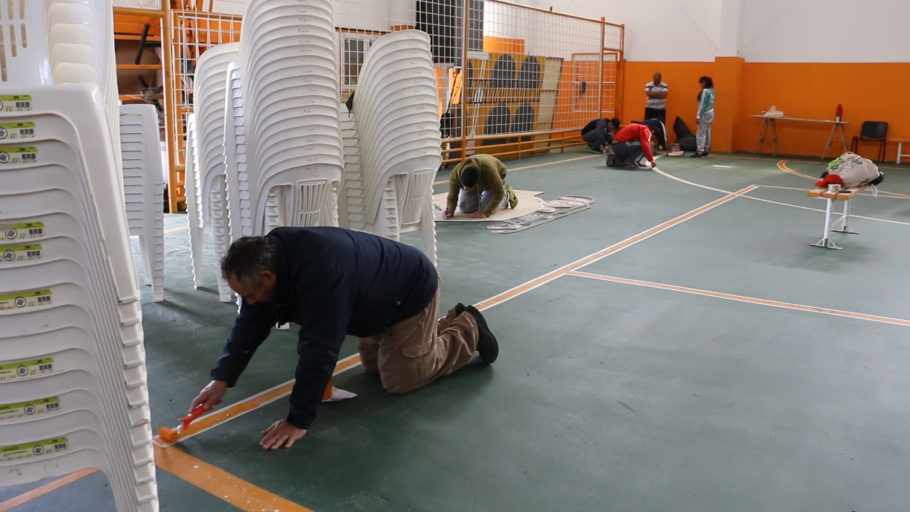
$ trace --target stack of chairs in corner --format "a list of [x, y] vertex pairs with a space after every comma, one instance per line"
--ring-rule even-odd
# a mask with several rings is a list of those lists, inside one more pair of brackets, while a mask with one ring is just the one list
[[163, 199], [164, 179], [161, 164], [157, 110], [153, 104], [134, 105], [121, 105], [120, 110], [120, 141], [123, 169], [124, 197], [129, 233], [138, 237], [143, 260], [146, 284], [151, 286], [154, 302], [164, 301], [164, 249], [163, 226]]
[[354, 110], [349, 110], [346, 103], [341, 103], [339, 107], [339, 116], [342, 135], [342, 143], [344, 168], [338, 202], [339, 220], [339, 225], [345, 228], [363, 231], [365, 227], [363, 211], [363, 188], [358, 139]]
[[[103, 87], [110, 87], [98, 50], [113, 33], [102, 29], [112, 8], [109, 2], [47, 0], [31, 2], [8, 2], [0, 12], [0, 26], [7, 35], [27, 34], [27, 41], [4, 39], [5, 74], [0, 74], [0, 124], [4, 128], [0, 146], [0, 298], [0, 418], [0, 485], [19, 485], [88, 468], [99, 468], [108, 476], [118, 510], [155, 512], [158, 506], [138, 284], [129, 239], [120, 170], [118, 136]], [[85, 42], [61, 47], [71, 29]], [[78, 26], [87, 24], [97, 39], [93, 40]]]
[[[228, 66], [239, 57], [239, 43], [215, 45], [202, 54], [197, 63], [194, 85], [194, 101], [196, 160], [192, 175], [188, 171], [186, 181], [193, 184], [193, 208], [188, 207], [190, 228], [189, 232], [194, 272], [194, 284], [198, 289], [203, 241], [203, 227], [211, 227], [215, 253], [219, 256], [225, 252], [230, 243], [231, 237], [228, 222], [227, 191], [225, 153], [226, 109], [225, 105], [226, 91], [225, 86]], [[226, 281], [218, 274], [217, 280], [220, 301], [231, 302], [232, 293]]]
[[247, 4], [241, 33], [239, 70], [241, 85], [246, 158], [245, 173], [235, 178], [239, 185], [239, 211], [229, 208], [231, 235], [235, 238], [235, 226], [239, 226], [238, 235], [261, 235], [278, 226], [338, 226], [337, 197], [343, 169], [340, 126], [338, 117], [339, 91], [333, 4], [330, 0], [252, 0]]
[[[424, 253], [436, 264], [436, 246], [432, 199], [432, 183], [442, 162], [437, 90], [428, 35], [422, 31], [406, 30], [391, 33], [380, 38], [370, 47], [361, 70], [354, 102], [356, 128], [359, 138], [363, 230], [396, 240], [403, 231], [419, 230]], [[356, 196], [354, 184], [344, 185], [345, 194], [350, 198]]]
[[250, 201], [249, 176], [247, 172], [247, 139], [244, 118], [242, 87], [239, 62], [231, 62], [227, 67], [225, 79], [224, 126], [223, 144], [226, 186], [226, 199], [229, 234], [232, 241], [244, 236], [239, 214], [241, 207], [249, 209]]
[[195, 113], [189, 113], [186, 118], [185, 170], [185, 182], [186, 204], [188, 219], [188, 228], [190, 241], [191, 263], [194, 285], [197, 290], [201, 285], [203, 257], [203, 250], [202, 241], [203, 235], [198, 194], [198, 174], [196, 170], [198, 166], [198, 148], [196, 128]]

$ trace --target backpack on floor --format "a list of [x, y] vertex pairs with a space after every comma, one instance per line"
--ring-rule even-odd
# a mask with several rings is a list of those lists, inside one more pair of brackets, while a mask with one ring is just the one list
[[677, 116], [674, 121], [673, 126], [674, 132], [676, 136], [676, 143], [679, 144], [680, 148], [685, 151], [697, 151], [697, 146], [695, 136], [681, 118]]

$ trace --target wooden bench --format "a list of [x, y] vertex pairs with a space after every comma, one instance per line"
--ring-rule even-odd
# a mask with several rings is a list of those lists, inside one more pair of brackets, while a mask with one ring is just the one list
[[[824, 227], [822, 238], [817, 242], [809, 245], [829, 249], [842, 249], [829, 238], [829, 233], [833, 231], [848, 234], [859, 234], [849, 230], [850, 200], [867, 188], [864, 186], [842, 189], [837, 192], [832, 192], [825, 188], [816, 188], [809, 190], [808, 196], [826, 199], [826, 207]], [[844, 207], [842, 216], [832, 225], [831, 221], [833, 206], [833, 201], [840, 200], [844, 202]], [[834, 229], [834, 225], [840, 224], [841, 222], [843, 225], [842, 229]]]
[[897, 149], [896, 164], [900, 165], [902, 157], [910, 157], [910, 153], [902, 153], [902, 148], [904, 143], [910, 145], [910, 139], [903, 139], [905, 140], [897, 139], [888, 139], [888, 142], [897, 143]]

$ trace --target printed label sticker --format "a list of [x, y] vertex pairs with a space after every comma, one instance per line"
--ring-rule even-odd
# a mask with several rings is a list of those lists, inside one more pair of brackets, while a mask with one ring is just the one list
[[66, 437], [59, 437], [31, 443], [26, 443], [12, 446], [0, 447], [0, 461], [8, 461], [48, 455], [66, 450], [68, 442]]
[[44, 224], [41, 222], [31, 222], [27, 223], [23, 223], [7, 225], [0, 225], [0, 241], [25, 240], [43, 237], [45, 233]]
[[30, 111], [32, 108], [32, 97], [29, 95], [0, 95], [0, 111], [9, 112], [19, 112]]
[[40, 244], [28, 244], [26, 245], [18, 245], [4, 246], [0, 245], [0, 263], [34, 260], [42, 259], [42, 248]]
[[57, 412], [60, 410], [60, 399], [56, 396], [47, 398], [11, 404], [0, 404], [0, 421], [26, 417], [48, 413]]
[[29, 146], [2, 146], [0, 149], [0, 164], [8, 165], [17, 164], [31, 164], [37, 162], [37, 148]]
[[26, 291], [8, 294], [0, 295], [0, 311], [15, 310], [37, 307], [47, 306], [51, 304], [51, 290], [35, 290], [31, 291]]
[[0, 123], [0, 140], [20, 140], [34, 138], [36, 135], [36, 125], [32, 122], [15, 122], [11, 123]]
[[52, 358], [42, 358], [39, 359], [0, 364], [0, 382], [6, 381], [38, 375], [48, 374], [54, 372], [54, 362]]

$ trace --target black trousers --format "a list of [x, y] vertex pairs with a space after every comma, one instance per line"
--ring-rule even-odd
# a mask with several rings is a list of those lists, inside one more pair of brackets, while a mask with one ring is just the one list
[[637, 161], [643, 156], [643, 150], [639, 141], [637, 141], [616, 143], [613, 144], [613, 150], [615, 155], [614, 160], [614, 166], [619, 167], [631, 166], [636, 165]]
[[660, 120], [664, 123], [666, 123], [666, 108], [662, 109], [648, 108], [646, 106], [644, 117], [645, 120], [653, 118], [656, 118]]

